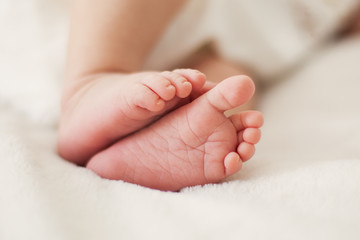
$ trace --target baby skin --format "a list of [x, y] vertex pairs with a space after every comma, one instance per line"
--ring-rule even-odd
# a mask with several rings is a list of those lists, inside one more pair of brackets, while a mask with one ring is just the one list
[[[254, 153], [254, 145], [260, 140], [260, 130], [263, 120], [262, 115], [254, 110], [236, 114], [228, 118], [222, 113], [245, 103], [252, 97], [255, 89], [252, 80], [245, 76], [235, 76], [228, 78], [213, 88], [211, 83], [205, 84], [205, 76], [199, 71], [188, 69], [179, 69], [171, 72], [153, 73], [139, 73], [131, 75], [124, 75], [124, 80], [116, 75], [102, 77], [100, 82], [94, 81], [76, 94], [70, 103], [74, 104], [63, 116], [59, 138], [59, 153], [79, 165], [85, 166], [104, 178], [122, 180], [161, 190], [179, 190], [183, 187], [216, 182], [239, 171], [243, 162], [251, 158]], [[154, 121], [165, 114], [165, 116], [150, 125]], [[94, 114], [100, 110], [102, 114]], [[84, 117], [88, 122], [81, 121]]]
[[105, 74], [92, 78], [88, 78], [71, 98], [67, 102], [66, 108], [63, 112], [61, 127], [59, 133], [59, 153], [65, 158], [80, 165], [84, 165], [89, 158], [102, 149], [108, 146], [117, 140], [149, 124], [164, 114], [178, 105], [188, 101], [190, 94], [198, 92], [203, 86], [205, 82], [205, 75], [198, 71], [190, 69], [178, 69], [173, 71], [155, 72], [143, 72], [132, 74]]
[[260, 128], [263, 122], [261, 113], [254, 111], [241, 112], [228, 117], [224, 116], [225, 111], [246, 103], [252, 96], [255, 89], [251, 79], [238, 73], [229, 72], [227, 68], [210, 67], [228, 75], [224, 76], [208, 76], [209, 80], [223, 81], [217, 85], [208, 82], [203, 72], [209, 75], [205, 70], [180, 69], [162, 72], [140, 72], [148, 56], [172, 20], [187, 2], [183, 0], [158, 0], [136, 1], [131, 0], [111, 1], [93, 1], [75, 0], [72, 9], [72, 16], [68, 50], [65, 87], [63, 93], [62, 112], [58, 137], [58, 152], [63, 158], [81, 166], [85, 166], [104, 178], [121, 180], [160, 190], [178, 190], [184, 187], [217, 182], [239, 171], [243, 162], [251, 158], [254, 153], [254, 146], [260, 139]]
[[224, 80], [216, 86], [189, 103], [182, 106], [163, 117], [151, 125], [129, 136], [118, 141], [108, 148], [98, 153], [87, 163], [87, 167], [102, 177], [110, 179], [118, 179], [148, 187], [163, 190], [178, 190], [184, 187], [217, 182], [239, 171], [243, 162], [251, 158], [254, 152], [254, 146], [260, 139], [260, 128], [263, 123], [263, 117], [259, 112], [253, 111], [241, 112], [227, 118], [223, 112], [246, 103], [254, 93], [254, 84], [247, 76], [234, 76]]

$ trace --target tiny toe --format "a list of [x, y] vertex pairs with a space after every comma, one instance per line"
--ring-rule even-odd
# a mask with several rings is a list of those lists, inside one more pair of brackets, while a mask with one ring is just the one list
[[204, 85], [206, 81], [206, 75], [201, 72], [197, 70], [191, 69], [177, 69], [172, 72], [174, 72], [179, 74], [186, 78], [192, 85], [193, 89], [197, 90], [201, 89]]
[[263, 125], [264, 121], [264, 119], [262, 113], [258, 111], [244, 111], [230, 116], [230, 119], [232, 122], [237, 131], [241, 131], [245, 129], [246, 128], [259, 128]]
[[226, 177], [230, 176], [236, 173], [240, 170], [242, 166], [242, 162], [239, 155], [236, 153], [235, 152], [231, 152], [226, 156], [224, 160], [225, 172]]
[[144, 79], [141, 83], [147, 87], [161, 98], [166, 101], [168, 101], [174, 98], [176, 93], [176, 89], [175, 87], [167, 78], [157, 74], [154, 74]]
[[254, 145], [246, 142], [241, 142], [238, 147], [237, 150], [238, 154], [239, 154], [242, 161], [246, 161], [250, 159], [254, 154], [255, 153], [255, 149]]
[[185, 97], [189, 96], [192, 90], [192, 84], [188, 81], [189, 80], [180, 74], [173, 72], [167, 71], [165, 71], [161, 73], [161, 75], [167, 78], [175, 87], [175, 95], [181, 98], [185, 98]]
[[165, 106], [165, 101], [163, 100], [155, 93], [146, 86], [142, 85], [141, 84], [138, 90], [138, 94], [134, 95], [134, 100], [133, 100], [136, 106], [155, 112], [163, 110]]
[[218, 111], [223, 112], [239, 106], [247, 102], [252, 96], [254, 94], [255, 88], [254, 84], [250, 78], [241, 74], [240, 76], [236, 76], [230, 77], [224, 80], [217, 85], [212, 89], [205, 94], [209, 103]]
[[246, 128], [246, 129], [240, 132], [239, 131], [238, 137], [239, 135], [239, 141], [240, 143], [244, 141], [251, 144], [255, 144], [259, 142], [261, 137], [261, 130], [257, 128]]

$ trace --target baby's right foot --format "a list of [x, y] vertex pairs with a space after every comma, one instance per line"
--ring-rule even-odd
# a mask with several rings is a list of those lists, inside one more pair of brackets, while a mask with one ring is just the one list
[[153, 124], [129, 136], [118, 141], [111, 146], [93, 156], [86, 166], [103, 178], [121, 180], [156, 189], [176, 191], [184, 187], [217, 182], [239, 171], [243, 162], [251, 158], [255, 150], [254, 144], [259, 141], [261, 133], [259, 129], [263, 123], [263, 117], [261, 113], [254, 111], [241, 112], [228, 117], [224, 116], [224, 112], [247, 102], [253, 94], [255, 89], [252, 81], [247, 76], [233, 76], [222, 81], [216, 86], [190, 103], [183, 106], [171, 112]]
[[89, 158], [99, 151], [121, 138], [140, 129], [154, 121], [160, 116], [176, 107], [180, 100], [187, 98], [193, 90], [200, 90], [203, 86], [205, 82], [205, 75], [198, 71], [189, 69], [178, 69], [173, 71], [157, 72], [145, 72], [133, 74], [105, 74], [93, 79], [85, 85], [68, 99], [63, 110], [59, 134], [58, 149], [60, 155], [66, 159], [80, 165], [84, 165]]

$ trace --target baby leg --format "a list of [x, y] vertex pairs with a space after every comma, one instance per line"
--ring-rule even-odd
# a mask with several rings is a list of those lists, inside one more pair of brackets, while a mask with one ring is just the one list
[[[177, 71], [160, 73], [146, 73], [132, 74], [139, 71], [149, 52], [171, 20], [184, 4], [185, 0], [149, 0], [145, 1], [123, 0], [119, 1], [75, 0], [73, 6], [66, 72], [66, 79], [63, 94], [58, 149], [59, 154], [66, 159], [80, 165], [84, 165], [91, 156], [116, 140], [149, 123], [155, 118], [176, 105], [179, 99], [187, 96], [192, 89], [200, 88], [204, 81], [204, 76], [194, 71], [181, 70]], [[134, 126], [129, 123], [130, 119], [134, 120]]]

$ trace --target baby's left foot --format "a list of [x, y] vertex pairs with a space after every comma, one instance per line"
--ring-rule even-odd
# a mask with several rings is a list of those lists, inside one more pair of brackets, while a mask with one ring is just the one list
[[243, 112], [227, 118], [223, 112], [243, 104], [249, 100], [254, 92], [254, 86], [251, 80], [244, 76], [234, 76], [225, 80], [192, 102], [170, 113], [152, 125], [138, 132], [119, 141], [110, 147], [97, 154], [88, 162], [87, 167], [102, 177], [110, 179], [118, 179], [161, 190], [178, 190], [184, 187], [217, 182], [239, 171], [243, 161], [249, 160], [254, 153], [254, 145], [260, 140], [260, 130], [263, 120], [262, 114], [255, 111]]
[[137, 131], [173, 109], [178, 107], [183, 101], [187, 101], [191, 94], [201, 90], [205, 82], [205, 75], [198, 71], [190, 69], [177, 69], [172, 71], [156, 72], [142, 72], [130, 74], [102, 74], [96, 75], [90, 79], [84, 80], [77, 89], [67, 100], [63, 108], [58, 140], [58, 151], [61, 156], [68, 160], [83, 166], [93, 155], [127, 135]]

